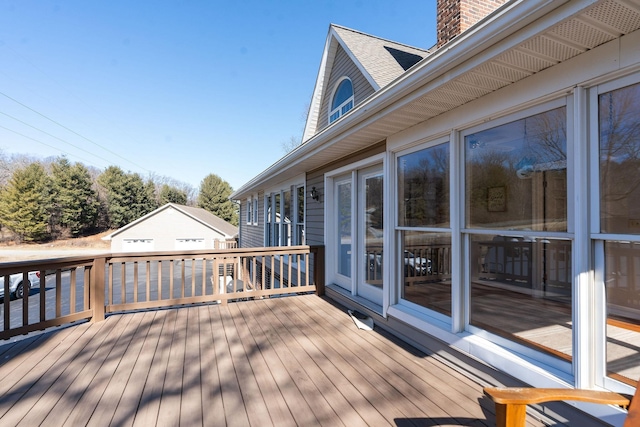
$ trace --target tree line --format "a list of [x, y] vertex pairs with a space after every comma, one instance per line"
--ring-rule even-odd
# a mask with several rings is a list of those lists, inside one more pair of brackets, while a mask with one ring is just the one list
[[235, 225], [239, 224], [237, 206], [227, 198], [232, 192], [231, 186], [217, 175], [211, 174], [202, 179], [197, 197], [191, 186], [165, 178], [144, 180], [139, 174], [123, 171], [120, 167], [111, 166], [102, 171], [87, 167], [80, 163], [72, 163], [64, 156], [48, 162], [34, 160], [10, 162], [2, 157], [0, 167], [0, 231], [10, 231], [11, 239], [21, 242], [40, 242], [64, 238], [85, 236], [112, 229], [117, 229], [149, 213], [167, 203], [173, 203], [200, 207]]

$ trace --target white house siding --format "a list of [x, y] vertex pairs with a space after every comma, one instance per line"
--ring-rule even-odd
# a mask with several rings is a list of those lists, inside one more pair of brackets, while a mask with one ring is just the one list
[[225, 236], [221, 233], [215, 231], [192, 218], [178, 211], [170, 207], [113, 236], [111, 246], [113, 252], [119, 252], [124, 251], [123, 240], [128, 239], [153, 239], [153, 250], [158, 251], [165, 251], [176, 250], [177, 239], [205, 239], [205, 249], [213, 249], [214, 245], [214, 240], [224, 240]]
[[374, 93], [374, 89], [341, 46], [338, 46], [334, 64], [326, 86], [326, 90], [322, 99], [318, 121], [317, 132], [328, 126], [328, 110], [336, 83], [343, 77], [349, 77], [353, 85], [354, 95], [354, 106], [356, 106], [364, 99]]

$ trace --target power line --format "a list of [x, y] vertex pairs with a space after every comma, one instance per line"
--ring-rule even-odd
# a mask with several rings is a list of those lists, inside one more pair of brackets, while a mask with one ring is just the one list
[[148, 173], [153, 172], [146, 168], [118, 154], [84, 136], [76, 132], [53, 119], [52, 119], [17, 100], [2, 92], [0, 94], [5, 97], [27, 109], [35, 113], [66, 130], [78, 136], [100, 148], [132, 164]]
[[[0, 124], [0, 128], [1, 128], [18, 135], [28, 139], [59, 151], [72, 157], [74, 157], [84, 161], [88, 163], [89, 164], [94, 163], [90, 161], [79, 156], [69, 153], [57, 147], [55, 147], [42, 141], [36, 139], [28, 136], [16, 131], [1, 125]], [[109, 163], [108, 160], [107, 163]]]
[[[65, 140], [34, 126], [8, 114], [0, 111], [0, 114], [4, 115], [22, 124], [38, 131], [46, 135], [58, 140], [71, 146], [79, 150], [89, 154], [99, 159], [104, 161], [109, 165], [110, 161], [91, 152], [73, 144]], [[62, 151], [61, 149], [45, 144], [50, 147]], [[36, 141], [41, 143], [41, 141]], [[11, 132], [18, 133], [13, 131]]]

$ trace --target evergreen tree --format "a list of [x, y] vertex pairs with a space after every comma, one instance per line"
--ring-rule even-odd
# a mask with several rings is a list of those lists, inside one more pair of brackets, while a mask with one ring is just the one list
[[150, 212], [158, 208], [159, 206], [158, 198], [156, 192], [156, 185], [152, 180], [148, 180], [144, 185], [144, 193], [145, 193], [143, 201], [144, 206], [145, 214]]
[[160, 206], [170, 203], [173, 203], [183, 205], [187, 205], [187, 194], [179, 189], [174, 187], [167, 184], [163, 184], [161, 188], [159, 195]]
[[20, 240], [33, 241], [43, 240], [49, 236], [49, 213], [51, 209], [49, 193], [50, 183], [45, 171], [41, 164], [33, 163], [25, 167], [14, 171], [7, 185], [0, 193], [0, 222], [7, 228], [15, 233]]
[[69, 231], [72, 236], [77, 236], [95, 226], [97, 218], [99, 205], [97, 194], [92, 187], [92, 181], [88, 171], [83, 165], [78, 163], [71, 165], [66, 158], [61, 158], [52, 164], [52, 198], [55, 214], [51, 216], [56, 218], [58, 224]]
[[107, 209], [110, 227], [115, 228], [119, 228], [141, 217], [155, 209], [157, 206], [155, 195], [155, 187], [151, 181], [145, 185], [142, 179], [138, 174], [126, 173], [116, 166], [109, 166], [98, 178], [98, 183], [105, 188], [107, 196]]
[[230, 184], [214, 174], [210, 174], [203, 179], [200, 186], [200, 191], [198, 197], [198, 206], [207, 210], [219, 217], [234, 225], [238, 226], [238, 214], [237, 207], [229, 198], [232, 192]]

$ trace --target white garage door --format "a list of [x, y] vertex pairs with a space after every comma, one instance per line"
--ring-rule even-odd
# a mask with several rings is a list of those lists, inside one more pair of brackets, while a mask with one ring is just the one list
[[145, 252], [154, 250], [154, 239], [123, 239], [123, 246], [122, 248], [124, 252]]
[[205, 238], [182, 238], [180, 239], [176, 239], [175, 246], [175, 250], [190, 250], [205, 249]]

